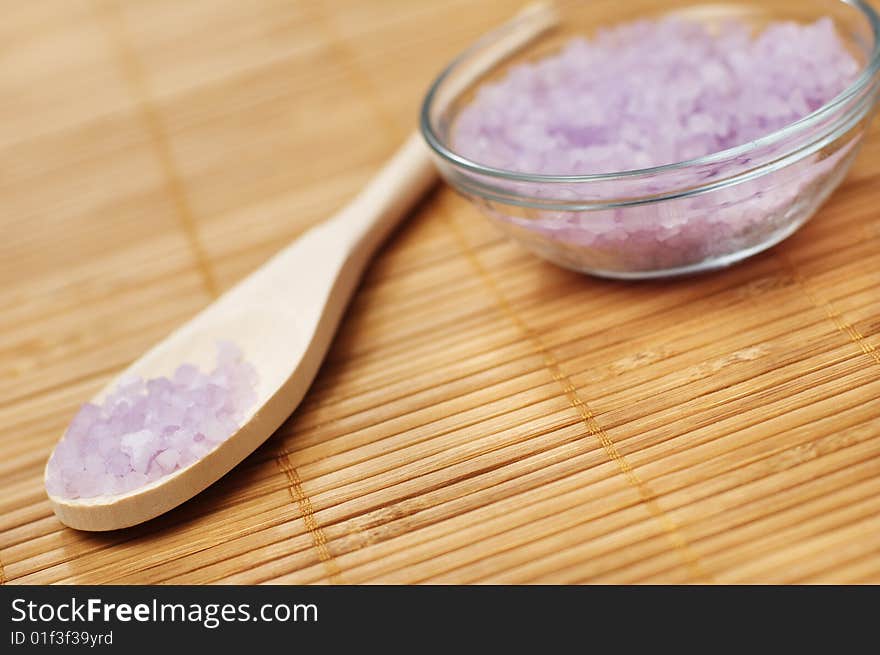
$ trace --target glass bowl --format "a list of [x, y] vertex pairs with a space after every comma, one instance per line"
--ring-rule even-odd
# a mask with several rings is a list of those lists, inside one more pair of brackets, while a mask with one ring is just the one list
[[[505, 232], [542, 257], [573, 270], [611, 278], [641, 279], [699, 272], [729, 265], [777, 244], [804, 224], [842, 181], [867, 130], [880, 90], [880, 17], [862, 0], [765, 0], [706, 3], [671, 0], [658, 1], [574, 0], [554, 4], [560, 19], [556, 27], [473, 80], [468, 72], [517, 27], [516, 22], [492, 32], [454, 60], [436, 79], [423, 102], [420, 127], [443, 177]], [[588, 36], [597, 28], [642, 18], [658, 18], [672, 13], [715, 24], [733, 18], [757, 28], [777, 19], [811, 22], [826, 16], [833, 20], [841, 38], [862, 67], [857, 79], [832, 101], [806, 117], [756, 141], [693, 160], [653, 168], [606, 174], [569, 176], [535, 175], [487, 167], [460, 155], [451, 146], [456, 117], [482, 82], [500, 77], [511, 64], [547, 57], [575, 36]]]

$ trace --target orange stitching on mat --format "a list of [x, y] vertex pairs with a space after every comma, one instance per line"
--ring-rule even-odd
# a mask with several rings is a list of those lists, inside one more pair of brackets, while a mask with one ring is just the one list
[[389, 136], [393, 143], [400, 141], [400, 135], [395, 122], [384, 110], [381, 97], [365, 70], [359, 63], [357, 57], [357, 52], [347, 44], [346, 40], [337, 33], [332, 22], [318, 4], [309, 4], [309, 10], [312, 18], [328, 43], [330, 51], [357, 91], [365, 96], [365, 101], [373, 115], [382, 123], [382, 128]]
[[218, 286], [215, 279], [206, 253], [200, 241], [195, 218], [190, 206], [186, 193], [175, 163], [170, 142], [165, 132], [161, 118], [151, 100], [143, 70], [125, 35], [125, 25], [113, 2], [97, 3], [107, 23], [108, 31], [111, 35], [115, 44], [123, 75], [136, 99], [154, 145], [154, 150], [165, 178], [167, 190], [175, 207], [179, 223], [189, 244], [196, 266], [201, 274], [204, 286], [209, 295], [213, 298], [218, 296]]
[[843, 318], [830, 301], [823, 300], [810, 290], [804, 277], [789, 257], [779, 253], [778, 257], [800, 287], [804, 294], [814, 306], [822, 310], [834, 324], [837, 330], [846, 335], [853, 343], [859, 347], [864, 354], [872, 358], [880, 366], [880, 353], [872, 344], [868, 342], [858, 329]]
[[276, 462], [289, 481], [288, 490], [292, 498], [298, 505], [302, 518], [307, 530], [312, 537], [313, 545], [320, 560], [326, 569], [330, 582], [334, 584], [344, 584], [341, 571], [328, 546], [328, 541], [315, 517], [313, 508], [310, 500], [303, 490], [302, 483], [286, 454], [277, 456]]
[[443, 217], [453, 230], [463, 252], [494, 296], [502, 311], [524, 334], [532, 342], [535, 352], [543, 358], [545, 366], [553, 378], [561, 387], [569, 403], [580, 415], [590, 435], [599, 441], [608, 459], [615, 463], [626, 480], [637, 492], [642, 502], [662, 527], [666, 536], [681, 556], [695, 580], [712, 581], [712, 577], [704, 568], [675, 523], [664, 511], [657, 501], [657, 495], [638, 475], [631, 465], [619, 451], [615, 443], [596, 419], [590, 407], [579, 395], [571, 379], [563, 372], [558, 360], [544, 343], [539, 334], [518, 315], [489, 272], [482, 264], [454, 219], [444, 213]]

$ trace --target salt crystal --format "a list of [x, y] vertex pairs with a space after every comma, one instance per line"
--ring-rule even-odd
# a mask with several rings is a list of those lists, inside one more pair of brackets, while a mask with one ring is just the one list
[[153, 455], [156, 441], [156, 436], [151, 430], [142, 430], [137, 432], [125, 434], [120, 439], [120, 450], [129, 456], [131, 464], [131, 468], [135, 471], [145, 473]]
[[[49, 494], [67, 498], [82, 498], [123, 493], [134, 490], [183, 468], [202, 458], [235, 432], [256, 400], [257, 371], [247, 362], [234, 344], [224, 343], [218, 347], [218, 364], [214, 370], [204, 373], [191, 364], [182, 364], [170, 378], [161, 377], [145, 381], [135, 378], [124, 378], [101, 404], [88, 403], [80, 409], [50, 458], [47, 469], [46, 487]], [[217, 385], [218, 380], [226, 381], [226, 386]]]
[[179, 461], [180, 453], [176, 450], [170, 448], [159, 453], [155, 458], [156, 463], [163, 471], [168, 472], [175, 470]]

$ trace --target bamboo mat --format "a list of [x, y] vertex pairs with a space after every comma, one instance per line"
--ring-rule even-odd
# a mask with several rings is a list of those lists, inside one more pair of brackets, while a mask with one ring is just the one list
[[311, 392], [295, 415], [253, 456], [202, 495], [149, 524], [110, 534], [86, 534], [64, 528], [51, 513], [40, 479], [46, 456], [78, 406], [125, 365], [294, 237], [347, 201], [411, 129], [421, 96], [434, 73], [462, 47], [516, 10], [520, 2], [231, 0], [114, 2], [5, 0], [0, 28], [0, 228], [0, 576], [7, 583], [824, 582], [880, 582], [880, 125], [876, 126], [847, 181], [809, 225], [785, 244], [730, 270], [687, 280], [641, 284], [600, 281], [556, 269], [500, 237], [466, 202], [442, 187], [399, 230], [372, 266]]

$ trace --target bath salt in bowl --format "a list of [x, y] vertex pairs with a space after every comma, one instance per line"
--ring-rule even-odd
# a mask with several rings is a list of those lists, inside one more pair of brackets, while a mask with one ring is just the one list
[[495, 33], [458, 58], [435, 82], [423, 103], [422, 130], [444, 177], [510, 235], [546, 259], [579, 271], [617, 278], [647, 278], [694, 272], [728, 265], [774, 245], [805, 224], [843, 179], [872, 117], [880, 86], [880, 18], [863, 1], [807, 0], [792, 2], [780, 0], [710, 4], [687, 2], [560, 2], [561, 28], [471, 85], [458, 83], [470, 61], [479, 58], [506, 34]]

